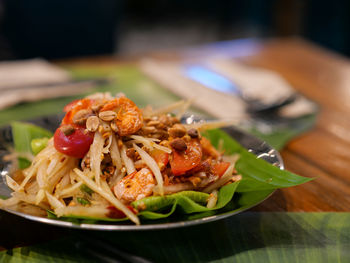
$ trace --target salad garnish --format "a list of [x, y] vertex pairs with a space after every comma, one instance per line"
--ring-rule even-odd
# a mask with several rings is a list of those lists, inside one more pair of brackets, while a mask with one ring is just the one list
[[[138, 108], [134, 102], [122, 95], [113, 98], [109, 93], [97, 93], [80, 100], [76, 100], [64, 107], [65, 116], [51, 139], [33, 139], [32, 145], [34, 156], [29, 167], [18, 170], [10, 176], [6, 175], [7, 185], [13, 190], [12, 197], [6, 200], [0, 200], [0, 207], [16, 209], [27, 205], [27, 213], [37, 214], [39, 208], [59, 218], [74, 217], [106, 219], [127, 218], [136, 224], [140, 224], [139, 216], [148, 214], [149, 218], [156, 218], [155, 214], [149, 214], [172, 206], [174, 211], [177, 204], [183, 207], [190, 206], [182, 210], [189, 212], [199, 212], [221, 208], [228, 203], [244, 175], [236, 169], [236, 163], [240, 161], [241, 153], [228, 153], [214, 147], [209, 139], [201, 135], [204, 130], [221, 123], [185, 125], [180, 123], [181, 114], [186, 111], [190, 103], [182, 101], [163, 109]], [[178, 108], [178, 115], [175, 116], [168, 111]], [[222, 189], [227, 194], [224, 199], [220, 193]]]

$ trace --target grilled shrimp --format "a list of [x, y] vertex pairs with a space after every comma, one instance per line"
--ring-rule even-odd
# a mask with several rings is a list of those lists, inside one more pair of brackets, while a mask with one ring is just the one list
[[120, 181], [117, 184], [114, 188], [114, 192], [118, 199], [125, 201], [127, 203], [144, 198], [151, 195], [153, 191], [153, 187], [155, 186], [156, 182], [153, 175], [149, 169], [144, 168], [139, 171], [126, 176]]
[[143, 125], [143, 119], [141, 110], [136, 106], [134, 102], [129, 99], [125, 97], [121, 97], [113, 100], [105, 105], [100, 111], [113, 111], [117, 113], [117, 117], [115, 119], [115, 123], [118, 129], [118, 134], [121, 136], [125, 136], [136, 133]]

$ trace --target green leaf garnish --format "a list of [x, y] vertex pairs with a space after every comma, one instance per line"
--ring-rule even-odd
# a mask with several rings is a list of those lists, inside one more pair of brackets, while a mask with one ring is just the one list
[[42, 138], [37, 138], [32, 140], [31, 143], [31, 149], [34, 155], [36, 155], [42, 150], [46, 147], [49, 139], [48, 137], [44, 137]]
[[[13, 137], [15, 151], [21, 154], [32, 154], [31, 140], [46, 137], [52, 137], [52, 133], [49, 131], [40, 127], [36, 126], [32, 124], [20, 122], [12, 122], [11, 125]], [[24, 158], [19, 158], [19, 169], [23, 169], [29, 166], [30, 162]]]
[[[174, 214], [181, 215], [182, 218], [193, 219], [200, 218], [218, 213], [231, 212], [237, 212], [253, 206], [260, 202], [269, 196], [275, 189], [279, 188], [295, 186], [312, 180], [312, 178], [306, 178], [278, 168], [272, 165], [250, 153], [229, 135], [218, 129], [205, 131], [201, 134], [208, 138], [216, 148], [222, 139], [225, 153], [226, 154], [239, 154], [240, 157], [236, 164], [236, 171], [243, 176], [240, 182], [231, 183], [220, 188], [218, 194], [218, 200], [216, 206], [210, 210], [206, 206], [209, 195], [205, 193], [194, 191], [186, 191], [164, 196], [152, 196], [133, 202], [132, 205], [140, 211], [138, 215], [145, 219], [150, 220], [166, 218]], [[36, 152], [35, 147], [31, 148], [31, 141], [36, 138], [49, 137], [51, 133], [39, 127], [29, 124], [14, 122], [12, 126], [16, 151], [23, 153], [30, 152]], [[48, 217], [69, 221], [76, 223], [95, 223], [99, 221], [109, 221], [114, 222], [128, 220], [125, 218], [99, 218], [71, 215], [58, 218], [51, 212]], [[84, 184], [79, 189], [84, 193], [91, 195], [94, 191]], [[77, 201], [84, 206], [90, 204], [89, 199], [78, 197]], [[22, 168], [27, 160], [21, 160]]]
[[163, 196], [155, 196], [147, 197], [143, 199], [135, 201], [131, 204], [137, 209], [142, 209], [139, 215], [147, 219], [157, 219], [164, 218], [168, 217], [176, 211], [178, 211], [182, 214], [188, 214], [211, 211], [220, 209], [227, 205], [231, 201], [239, 182], [235, 182], [224, 186], [219, 189], [218, 197], [218, 201], [215, 207], [210, 209], [205, 206], [210, 195], [205, 193], [194, 191], [184, 191], [177, 193], [169, 195]]
[[60, 217], [57, 217], [53, 211], [47, 210], [47, 217], [51, 219], [66, 221], [73, 222], [71, 223], [78, 224], [87, 223], [92, 224], [100, 222], [98, 221], [115, 222], [119, 222], [128, 220], [128, 218], [114, 218], [102, 217], [104, 218], [97, 217], [93, 217], [77, 215], [68, 215]]
[[80, 197], [77, 197], [77, 199], [78, 203], [79, 203], [84, 206], [92, 204], [91, 203], [88, 199]]
[[95, 192], [87, 186], [88, 185], [83, 184], [80, 186], [80, 190], [85, 193], [90, 195]]
[[258, 159], [255, 155], [249, 152], [242, 146], [223, 131], [218, 129], [213, 130], [204, 131], [203, 135], [209, 139], [216, 148], [219, 144], [219, 140], [223, 140], [224, 144], [225, 154], [239, 153], [240, 157], [235, 167], [239, 174], [241, 174], [243, 179], [237, 189], [237, 192], [255, 191], [273, 189], [295, 186], [312, 180], [312, 178], [308, 178], [297, 175], [288, 171], [279, 169], [279, 168], [268, 163], [262, 159]]

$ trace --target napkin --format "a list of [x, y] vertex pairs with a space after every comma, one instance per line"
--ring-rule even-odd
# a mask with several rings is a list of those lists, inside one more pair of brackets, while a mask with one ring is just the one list
[[2, 109], [23, 102], [35, 101], [45, 99], [78, 94], [90, 87], [92, 83], [81, 83], [73, 82], [69, 73], [62, 69], [42, 59], [32, 59], [30, 60], [3, 62], [0, 63], [0, 93], [1, 97], [0, 104], [0, 109]]
[[242, 63], [229, 59], [218, 58], [212, 59], [196, 61], [187, 61], [182, 63], [174, 62], [166, 62], [153, 59], [145, 59], [140, 62], [140, 69], [147, 75], [167, 89], [185, 99], [193, 99], [193, 104], [197, 107], [217, 118], [224, 119], [233, 119], [239, 122], [250, 118], [246, 104], [238, 95], [224, 93], [213, 90], [187, 77], [185, 71], [187, 65], [199, 64], [209, 68], [230, 80], [237, 86], [244, 95], [250, 99], [257, 99], [262, 102], [267, 104], [287, 98], [294, 94], [296, 98], [294, 102], [286, 106], [280, 108], [276, 113], [279, 117], [288, 118], [298, 118], [302, 116], [314, 113], [317, 108], [315, 104], [294, 91], [293, 87], [280, 75], [276, 72], [270, 70], [243, 65]]
[[201, 109], [218, 118], [226, 118], [239, 120], [244, 119], [246, 114], [244, 102], [236, 96], [227, 96], [227, 94], [221, 93], [211, 89], [206, 88], [201, 84], [190, 79], [185, 76], [181, 65], [174, 63], [156, 61], [156, 60], [147, 59], [140, 62], [140, 67], [142, 71], [151, 78], [159, 83], [162, 87], [167, 89], [179, 96], [185, 99], [189, 99], [193, 101], [193, 105]]
[[297, 94], [293, 88], [281, 75], [274, 71], [267, 69], [248, 66], [231, 59], [219, 58], [207, 60], [208, 66], [226, 77], [239, 86], [245, 96], [252, 99], [256, 99], [266, 104], [271, 104], [275, 101], [284, 100], [291, 96], [296, 98], [293, 102], [280, 108], [277, 113], [280, 117], [289, 118], [296, 118], [315, 113], [317, 110], [317, 105], [300, 94]]
[[29, 59], [31, 60], [10, 61], [0, 62], [0, 91], [12, 89], [25, 86], [35, 86], [68, 81], [71, 79], [69, 73], [62, 69], [42, 59]]

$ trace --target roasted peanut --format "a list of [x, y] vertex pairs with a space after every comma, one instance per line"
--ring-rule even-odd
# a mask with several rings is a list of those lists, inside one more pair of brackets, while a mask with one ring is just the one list
[[101, 102], [98, 102], [94, 103], [91, 107], [92, 111], [96, 113], [103, 107], [105, 103], [100, 101]]
[[126, 154], [130, 159], [134, 159], [136, 155], [135, 149], [131, 148], [130, 148], [126, 150]]
[[113, 120], [110, 125], [111, 129], [116, 133], [118, 132], [118, 128], [115, 122]]
[[186, 130], [184, 126], [180, 124], [174, 124], [176, 125], [172, 125], [174, 126], [168, 130], [169, 135], [174, 138], [178, 138], [179, 136], [179, 138], [183, 137], [186, 133]]
[[87, 131], [88, 129], [90, 132], [94, 132], [98, 129], [99, 125], [100, 122], [98, 117], [96, 116], [91, 116], [87, 119], [86, 124]]
[[186, 145], [185, 141], [179, 138], [175, 139], [170, 142], [170, 146], [176, 150], [179, 151], [185, 151], [187, 149], [187, 145]]
[[156, 120], [152, 120], [148, 122], [147, 125], [148, 126], [156, 126], [160, 124], [160, 122]]
[[162, 115], [159, 117], [159, 121], [167, 126], [170, 124], [167, 116], [166, 115]]
[[87, 119], [91, 114], [92, 112], [90, 110], [86, 109], [83, 109], [79, 111], [73, 116], [73, 122], [76, 124], [80, 125], [84, 125], [86, 123]]
[[110, 121], [114, 120], [117, 116], [117, 113], [113, 111], [103, 111], [99, 113], [99, 118], [103, 120], [104, 121]]
[[199, 136], [199, 134], [197, 129], [191, 128], [193, 129], [190, 129], [187, 131], [188, 135], [192, 138], [198, 138]]
[[179, 119], [177, 117], [169, 116], [168, 119], [169, 117], [169, 122], [172, 124], [180, 123]]
[[143, 118], [145, 122], [151, 121], [151, 117], [147, 116], [144, 116]]
[[146, 135], [152, 133], [156, 132], [156, 128], [152, 126], [147, 126], [149, 127], [142, 127], [142, 130]]

